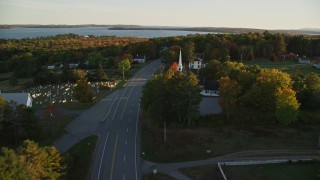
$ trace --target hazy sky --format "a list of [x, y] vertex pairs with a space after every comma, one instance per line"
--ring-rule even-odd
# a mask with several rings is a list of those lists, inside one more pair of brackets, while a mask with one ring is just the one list
[[222, 0], [0, 0], [0, 24], [122, 24], [145, 25], [178, 26], [196, 26], [225, 27], [241, 27], [252, 28], [277, 29], [320, 28], [320, 0]]

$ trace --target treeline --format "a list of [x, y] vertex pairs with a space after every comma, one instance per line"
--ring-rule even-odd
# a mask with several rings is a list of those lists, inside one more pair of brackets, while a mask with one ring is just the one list
[[[262, 33], [227, 34], [217, 34], [195, 35], [176, 37], [158, 38], [154, 40], [159, 47], [165, 46], [169, 48], [176, 46], [182, 48], [182, 52], [188, 51], [188, 48], [184, 48], [187, 42], [193, 44], [194, 52], [201, 53], [205, 61], [216, 60], [224, 61], [231, 60], [253, 60], [258, 57], [264, 57], [269, 58], [274, 55], [283, 61], [285, 54], [287, 58], [293, 58], [292, 54], [301, 56], [314, 57], [320, 55], [320, 39], [315, 36], [294, 35], [282, 34], [272, 34], [266, 31]], [[193, 59], [184, 56], [184, 61], [187, 62]]]
[[14, 72], [14, 78], [27, 77], [34, 77], [40, 73], [44, 74], [48, 74], [47, 65], [58, 64], [63, 64], [63, 68], [68, 68], [68, 63], [73, 62], [79, 63], [79, 68], [86, 69], [97, 68], [100, 63], [103, 69], [116, 68], [116, 64], [126, 56], [146, 55], [147, 59], [151, 60], [162, 56], [170, 65], [172, 61], [177, 61], [179, 49], [182, 49], [183, 62], [186, 64], [190, 61], [194, 60], [196, 53], [207, 62], [214, 59], [223, 62], [231, 60], [240, 61], [253, 60], [260, 57], [269, 58], [272, 60], [283, 60], [300, 56], [306, 56], [310, 58], [320, 56], [320, 39], [315, 36], [309, 36], [299, 35], [295, 36], [286, 34], [274, 34], [267, 31], [260, 33], [226, 34], [210, 34], [155, 38], [150, 39], [129, 37], [124, 37], [106, 36], [98, 37], [90, 36], [86, 37], [74, 34], [60, 35], [49, 37], [31, 39], [27, 38], [19, 40], [0, 40], [0, 73]]

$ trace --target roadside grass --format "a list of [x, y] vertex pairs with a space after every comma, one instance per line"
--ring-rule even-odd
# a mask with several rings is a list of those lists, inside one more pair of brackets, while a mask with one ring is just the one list
[[219, 170], [217, 165], [207, 165], [203, 166], [199, 166], [195, 167], [187, 168], [180, 169], [180, 171], [190, 177], [191, 179], [196, 180], [206, 180], [210, 179], [217, 180], [223, 180], [223, 178]]
[[161, 173], [157, 173], [156, 175], [152, 174], [147, 174], [143, 175], [142, 180], [175, 180], [175, 178], [169, 176]]
[[89, 136], [82, 140], [76, 144], [69, 150], [64, 154], [67, 160], [68, 164], [68, 172], [65, 178], [65, 179], [69, 179], [84, 180], [88, 179], [92, 156], [94, 152], [98, 138], [97, 136]]
[[[319, 179], [318, 174], [319, 176], [320, 163], [315, 164], [270, 164], [264, 165], [242, 166], [224, 166], [223, 169], [225, 174], [228, 179], [233, 180], [233, 179], [240, 180], [254, 180], [258, 179], [269, 180], [279, 179], [284, 180], [303, 180], [301, 179], [310, 180], [315, 180]], [[201, 169], [198, 169], [198, 173], [201, 173]]]
[[21, 78], [17, 79], [17, 84], [15, 85], [11, 85], [10, 83], [10, 79], [5, 80], [1, 81], [0, 82], [0, 90], [3, 92], [20, 92], [24, 90], [26, 86], [28, 86], [32, 84], [32, 78]]
[[65, 128], [70, 122], [74, 120], [74, 117], [72, 116], [60, 115], [62, 116], [54, 117], [53, 120], [53, 135], [52, 137], [51, 121], [47, 119], [42, 119], [44, 118], [39, 119], [43, 134], [40, 140], [39, 141], [39, 145], [44, 146], [52, 145], [53, 142], [57, 139], [61, 137], [65, 134]]
[[[242, 151], [261, 150], [316, 150], [318, 143], [318, 139], [320, 131], [320, 127], [316, 125], [301, 125], [285, 127], [276, 124], [274, 125], [263, 126], [255, 125], [243, 125], [239, 126], [229, 125], [221, 125], [214, 127], [181, 128], [169, 127], [167, 129], [167, 140], [164, 144], [164, 129], [151, 122], [145, 122], [142, 126], [142, 138], [141, 142], [142, 150], [145, 154], [144, 158], [149, 161], [165, 163], [187, 161], [205, 159]], [[211, 150], [211, 153], [207, 153], [206, 150]], [[215, 121], [215, 119], [211, 119], [211, 121]]]

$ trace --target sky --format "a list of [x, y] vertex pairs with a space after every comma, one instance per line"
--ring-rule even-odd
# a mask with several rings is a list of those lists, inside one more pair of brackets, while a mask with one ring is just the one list
[[68, 24], [72, 25], [81, 24], [117, 24], [136, 25], [159, 26], [207, 27], [226, 27], [268, 29], [289, 29], [316, 28], [320, 29], [320, 0], [221, 0], [0, 0], [0, 24]]

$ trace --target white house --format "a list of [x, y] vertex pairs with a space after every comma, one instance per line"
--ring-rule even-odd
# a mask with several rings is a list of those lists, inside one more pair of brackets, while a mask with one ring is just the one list
[[0, 96], [2, 96], [8, 103], [13, 102], [17, 104], [18, 105], [22, 104], [27, 106], [28, 107], [32, 107], [32, 98], [30, 94], [31, 93], [1, 93]]
[[132, 59], [133, 63], [145, 63], [146, 61], [146, 56], [145, 55], [143, 56], [139, 56], [137, 53], [137, 56], [136, 56]]
[[198, 70], [202, 68], [204, 64], [201, 62], [204, 61], [200, 58], [196, 57], [193, 61], [189, 63], [189, 67], [190, 69], [194, 69]]

